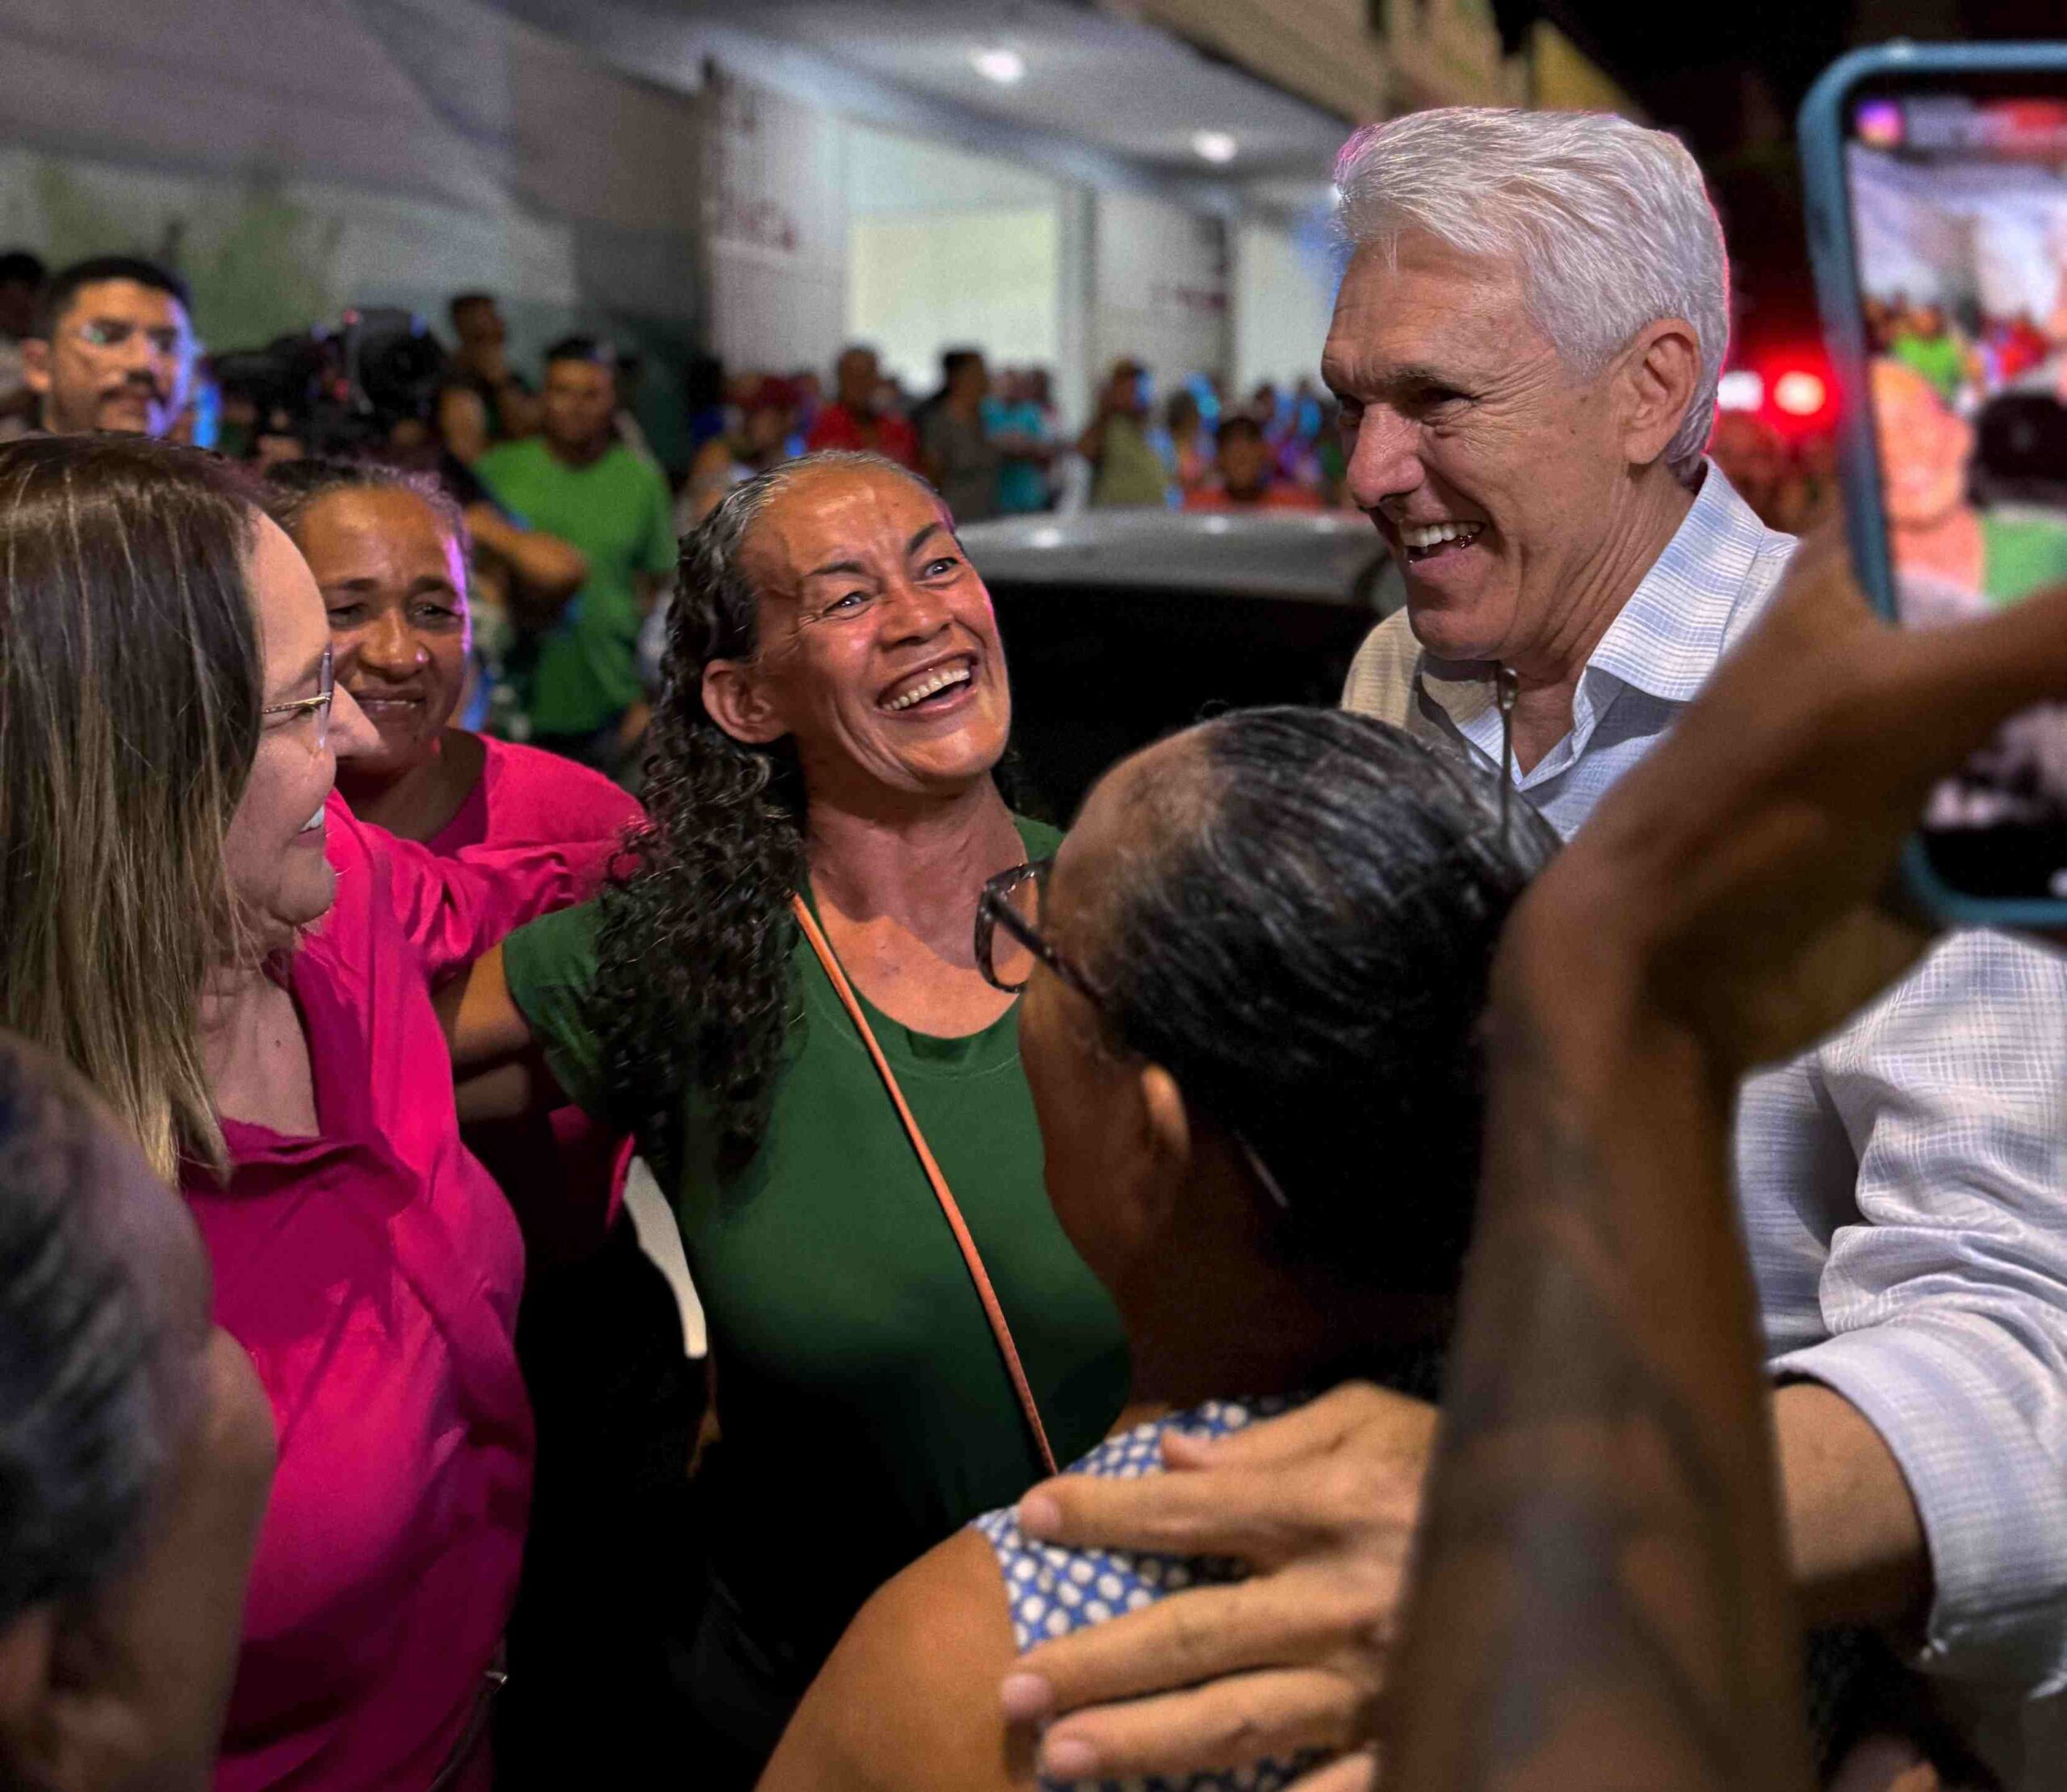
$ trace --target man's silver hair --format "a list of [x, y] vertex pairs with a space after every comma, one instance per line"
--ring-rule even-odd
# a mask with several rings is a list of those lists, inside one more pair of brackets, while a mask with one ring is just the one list
[[1453, 107], [1418, 112], [1359, 131], [1346, 143], [1336, 162], [1337, 225], [1351, 246], [1393, 245], [1402, 230], [1422, 231], [1460, 253], [1516, 263], [1531, 320], [1580, 378], [1595, 375], [1645, 326], [1662, 318], [1683, 318], [1698, 335], [1700, 373], [1692, 402], [1663, 458], [1682, 480], [1692, 479], [1713, 427], [1716, 395], [1729, 332], [1729, 273], [1722, 232], [1696, 160], [1676, 139], [1611, 115]]

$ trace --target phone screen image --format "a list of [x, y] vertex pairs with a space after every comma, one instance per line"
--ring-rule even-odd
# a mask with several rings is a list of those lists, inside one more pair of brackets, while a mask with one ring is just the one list
[[[1854, 98], [1848, 122], [1846, 174], [1869, 362], [1866, 383], [1897, 613], [1903, 625], [1928, 628], [1985, 613], [2067, 578], [2067, 94], [1985, 97], [1939, 92]], [[1936, 879], [1958, 894], [1994, 899], [2067, 899], [2067, 705], [2048, 705], [2020, 714], [1931, 796], [1922, 823], [1923, 852]]]

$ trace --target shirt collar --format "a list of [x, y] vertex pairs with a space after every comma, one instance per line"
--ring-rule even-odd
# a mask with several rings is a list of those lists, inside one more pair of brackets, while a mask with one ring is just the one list
[[1703, 480], [1686, 517], [1603, 636], [1587, 663], [1587, 673], [1602, 672], [1669, 702], [1689, 701], [1706, 681], [1725, 649], [1727, 630], [1763, 544], [1771, 533], [1713, 461], [1704, 460]]

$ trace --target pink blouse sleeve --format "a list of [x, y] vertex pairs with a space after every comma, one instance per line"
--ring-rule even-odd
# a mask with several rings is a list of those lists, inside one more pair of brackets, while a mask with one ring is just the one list
[[356, 877], [385, 881], [392, 911], [434, 984], [454, 973], [527, 921], [585, 900], [597, 890], [616, 848], [614, 840], [597, 839], [497, 847], [482, 844], [444, 856], [354, 818], [344, 801], [333, 792], [325, 806], [326, 854], [341, 880]]

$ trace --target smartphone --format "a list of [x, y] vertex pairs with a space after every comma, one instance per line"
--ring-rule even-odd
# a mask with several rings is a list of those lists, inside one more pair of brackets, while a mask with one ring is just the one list
[[[1826, 72], [1805, 103], [1799, 127], [1818, 296], [1840, 394], [1839, 458], [1856, 567], [1874, 603], [1903, 626], [1927, 628], [1988, 613], [2067, 579], [2067, 45], [1893, 45], [1849, 55]], [[2044, 705], [2013, 718], [1965, 766], [1934, 789], [1904, 862], [1907, 880], [1927, 906], [1944, 919], [1969, 925], [2067, 926], [2067, 705]]]

